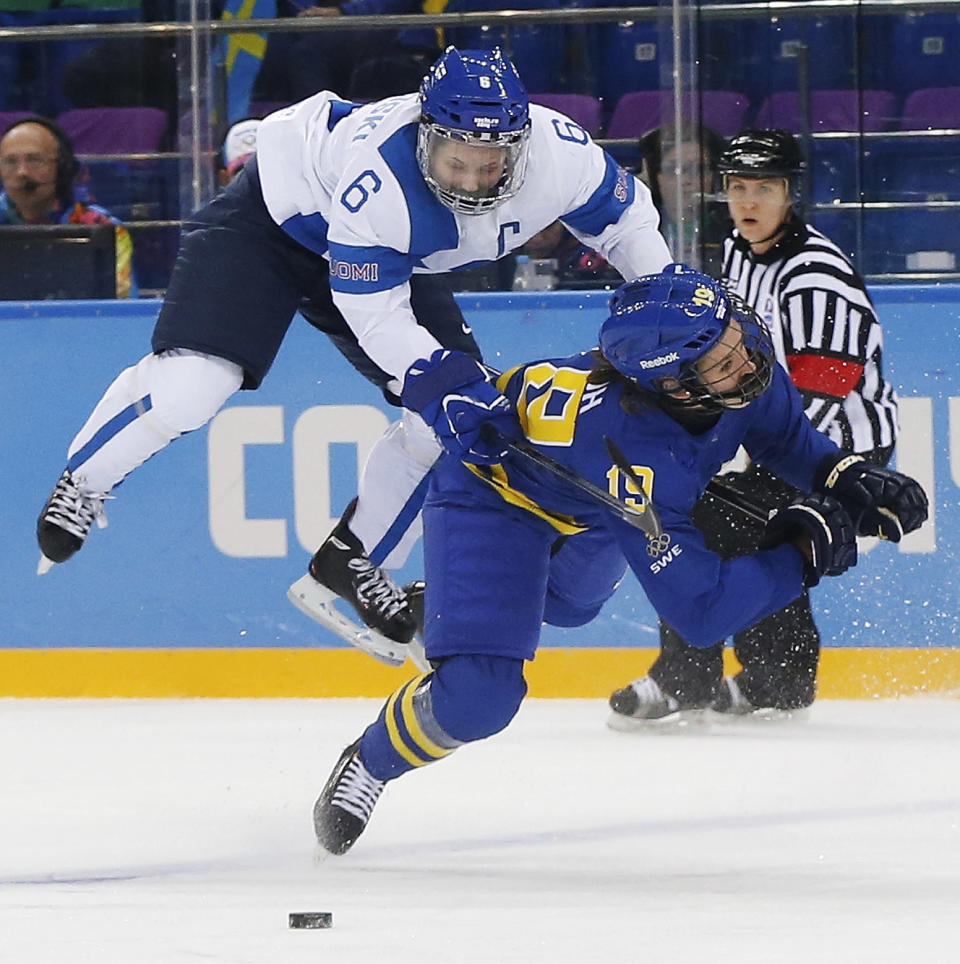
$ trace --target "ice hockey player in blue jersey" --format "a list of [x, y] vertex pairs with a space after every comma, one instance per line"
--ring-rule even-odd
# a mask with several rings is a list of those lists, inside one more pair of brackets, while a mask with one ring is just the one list
[[[614, 295], [596, 349], [573, 357], [532, 362], [502, 375], [497, 384], [516, 409], [518, 422], [500, 426], [623, 502], [637, 501], [639, 480], [661, 522], [662, 534], [650, 538], [598, 501], [512, 451], [486, 464], [465, 463], [452, 445], [433, 471], [424, 510], [425, 648], [433, 669], [400, 686], [360, 738], [343, 752], [314, 808], [315, 833], [324, 852], [344, 854], [363, 830], [385, 783], [506, 727], [526, 693], [522, 664], [535, 656], [541, 625], [580, 626], [593, 619], [630, 567], [657, 611], [695, 645], [704, 646], [778, 609], [824, 576], [840, 575], [856, 562], [856, 531], [888, 512], [909, 532], [926, 519], [926, 498], [917, 483], [896, 473], [898, 486], [841, 483], [852, 464], [850, 456], [811, 426], [787, 373], [775, 363], [769, 335], [754, 311], [711, 279], [682, 265], [669, 265], [663, 272], [626, 283]], [[807, 493], [771, 516], [761, 550], [726, 562], [709, 550], [689, 515], [709, 481], [742, 444], [758, 460]], [[439, 352], [412, 367], [404, 389], [404, 402], [416, 409], [437, 395], [431, 381], [452, 361]], [[612, 439], [629, 464], [613, 464], [604, 437]]]
[[[71, 557], [83, 544], [94, 521], [104, 523], [103, 501], [128, 474], [171, 441], [205, 424], [238, 389], [256, 389], [266, 375], [296, 310], [332, 339], [351, 364], [398, 405], [412, 363], [442, 348], [454, 350], [437, 390], [476, 402], [467, 422], [495, 418], [503, 403], [478, 362], [480, 352], [449, 291], [436, 276], [455, 269], [499, 259], [558, 218], [628, 277], [661, 269], [670, 259], [647, 188], [620, 167], [568, 117], [531, 103], [513, 65], [498, 51], [459, 51], [451, 46], [434, 65], [418, 92], [360, 106], [325, 91], [265, 118], [258, 131], [257, 154], [223, 192], [190, 220], [155, 329], [150, 354], [117, 377], [69, 447], [66, 467], [37, 522], [42, 571]], [[290, 590], [301, 608], [321, 619], [334, 596], [344, 597], [384, 636], [406, 643], [415, 628], [406, 599], [379, 564], [398, 564], [418, 536], [415, 523], [430, 467], [440, 450], [432, 425], [408, 411], [375, 447], [362, 474], [359, 497], [311, 561], [310, 572]]]

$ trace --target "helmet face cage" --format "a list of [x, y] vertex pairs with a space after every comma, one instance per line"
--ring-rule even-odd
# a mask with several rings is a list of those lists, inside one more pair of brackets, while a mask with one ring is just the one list
[[[472, 134], [446, 128], [423, 118], [418, 129], [417, 159], [424, 180], [438, 199], [452, 211], [472, 215], [482, 214], [496, 207], [515, 195], [521, 187], [525, 174], [530, 128], [526, 127], [521, 131], [503, 135]], [[471, 191], [461, 187], [440, 183], [434, 172], [434, 160], [443, 142], [457, 142], [472, 146], [480, 145], [497, 148], [503, 152], [503, 172], [498, 181], [485, 190]]]
[[[421, 117], [417, 143], [417, 159], [422, 176], [436, 197], [452, 211], [468, 214], [480, 214], [501, 204], [519, 191], [525, 175], [530, 135], [529, 97], [513, 65], [499, 49], [459, 51], [451, 46], [430, 70], [420, 87]], [[496, 183], [478, 192], [440, 182], [433, 163], [439, 148], [450, 141], [468, 145], [499, 148], [503, 153], [503, 173]]]
[[[774, 354], [769, 335], [758, 315], [740, 298], [725, 291], [718, 281], [680, 264], [667, 265], [663, 272], [623, 284], [611, 299], [610, 314], [600, 330], [600, 349], [607, 361], [639, 387], [656, 395], [669, 396], [673, 404], [712, 409], [741, 408], [766, 390], [772, 377]], [[737, 337], [724, 337], [734, 325]]]
[[789, 131], [778, 129], [766, 130], [745, 130], [731, 138], [718, 160], [717, 171], [721, 178], [725, 195], [729, 176], [754, 179], [783, 178], [787, 181], [788, 191], [792, 200], [797, 203], [802, 197], [802, 179], [807, 166], [795, 137]]
[[[709, 363], [688, 361], [684, 364], [675, 379], [660, 379], [660, 390], [674, 392], [679, 388], [689, 393], [688, 397], [673, 400], [686, 407], [696, 406], [714, 410], [743, 408], [765, 392], [772, 381], [775, 359], [773, 346], [768, 330], [756, 312], [737, 295], [728, 294], [730, 309], [725, 330], [732, 325], [739, 329], [742, 345], [738, 344], [711, 359]], [[726, 380], [737, 377], [735, 388], [722, 390], [715, 387], [720, 378]], [[727, 365], [732, 356], [734, 360], [733, 369]], [[715, 345], [723, 342], [721, 337]]]

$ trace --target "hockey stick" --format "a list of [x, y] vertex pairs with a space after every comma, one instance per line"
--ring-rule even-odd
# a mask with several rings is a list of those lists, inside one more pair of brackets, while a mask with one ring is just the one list
[[706, 487], [706, 491], [725, 504], [738, 510], [750, 518], [760, 522], [765, 523], [769, 520], [770, 512], [762, 506], [754, 502], [744, 495], [718, 479], [713, 477]]
[[[766, 523], [769, 517], [768, 511], [764, 508], [716, 478], [712, 478], [707, 484], [706, 491], [725, 504], [738, 510], [754, 520]], [[604, 436], [604, 441], [608, 452], [615, 466], [627, 476], [638, 490], [642, 490], [642, 483], [622, 452], [609, 436]]]
[[527, 442], [508, 438], [501, 436], [502, 441], [510, 451], [554, 475], [611, 510], [616, 516], [631, 525], [642, 530], [650, 540], [660, 538], [663, 531], [658, 514], [642, 489], [638, 487], [638, 506], [633, 506], [616, 498], [592, 482], [586, 479], [561, 463], [542, 453]]

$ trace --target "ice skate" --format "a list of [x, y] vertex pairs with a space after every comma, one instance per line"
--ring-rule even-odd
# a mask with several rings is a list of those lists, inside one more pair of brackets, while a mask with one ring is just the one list
[[54, 564], [65, 562], [81, 548], [89, 533], [92, 524], [95, 520], [100, 528], [106, 528], [107, 521], [103, 506], [106, 494], [94, 494], [83, 492], [69, 470], [65, 469], [39, 516], [37, 524], [37, 538], [42, 554], [37, 570], [39, 575], [46, 573]]
[[348, 851], [364, 830], [385, 784], [369, 774], [359, 757], [359, 739], [344, 750], [318, 799], [315, 804], [313, 813], [315, 833], [321, 851], [334, 855], [342, 855]]
[[[408, 645], [417, 627], [404, 593], [383, 570], [368, 559], [360, 542], [349, 529], [348, 524], [355, 507], [355, 499], [334, 530], [317, 551], [310, 563], [308, 573], [291, 586], [287, 595], [297, 608], [342, 638], [387, 665], [400, 666], [408, 657]], [[364, 622], [363, 627], [339, 611], [334, 604], [338, 598], [348, 602]]]
[[614, 692], [608, 701], [612, 712], [607, 722], [609, 728], [620, 731], [627, 731], [669, 724], [689, 722], [702, 716], [702, 707], [682, 704], [674, 697], [664, 691], [652, 677], [647, 676], [632, 682], [627, 686]]
[[809, 707], [785, 708], [756, 706], [744, 695], [735, 677], [726, 677], [723, 681], [719, 692], [711, 706], [713, 713], [720, 715], [713, 719], [731, 722], [747, 718], [769, 721], [805, 720], [809, 714]]

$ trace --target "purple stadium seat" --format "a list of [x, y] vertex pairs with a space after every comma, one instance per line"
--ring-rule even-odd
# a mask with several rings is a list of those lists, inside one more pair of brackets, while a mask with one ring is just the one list
[[901, 130], [921, 130], [941, 128], [960, 128], [960, 87], [921, 88], [909, 94], [905, 100], [900, 125]]
[[32, 112], [26, 111], [0, 111], [0, 132], [4, 131], [9, 125], [23, 118], [32, 116]]
[[101, 107], [69, 110], [56, 119], [73, 141], [76, 153], [87, 154], [132, 153], [157, 151], [161, 148], [167, 131], [168, 121], [166, 112], [157, 108], [145, 107]]
[[[892, 92], [876, 90], [812, 90], [810, 94], [810, 118], [812, 131], [879, 131], [891, 129], [896, 121], [895, 96]], [[770, 95], [760, 106], [755, 121], [756, 128], [781, 128], [800, 133], [801, 126], [798, 94], [792, 91], [782, 91]]]
[[[629, 138], [638, 137], [659, 126], [672, 121], [672, 106], [668, 106], [668, 116], [662, 116], [664, 96], [660, 91], [635, 91], [623, 95], [617, 102], [607, 126], [606, 136], [610, 138]], [[700, 96], [701, 121], [722, 136], [730, 136], [742, 128], [749, 101], [745, 95], [730, 91], [703, 91]]]
[[555, 110], [568, 116], [593, 137], [599, 133], [602, 106], [599, 100], [592, 96], [574, 93], [535, 93], [530, 95], [531, 101]]

